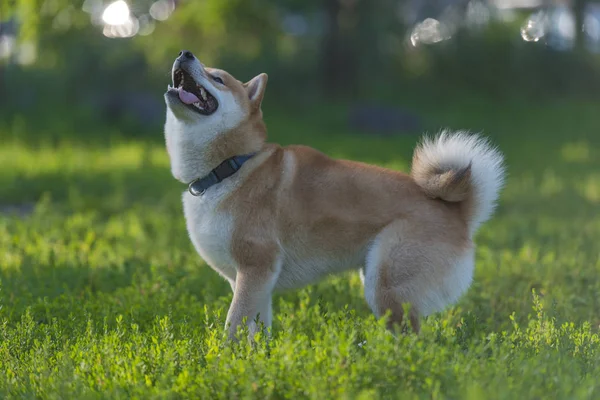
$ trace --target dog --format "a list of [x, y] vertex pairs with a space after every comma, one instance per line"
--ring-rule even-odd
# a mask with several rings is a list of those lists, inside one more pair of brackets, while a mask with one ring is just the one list
[[350, 270], [359, 270], [367, 303], [377, 318], [387, 317], [387, 327], [393, 331], [403, 322], [406, 304], [410, 304], [408, 317], [414, 332], [419, 333], [421, 317], [437, 312], [456, 302], [469, 287], [473, 277], [475, 245], [472, 238], [481, 224], [491, 217], [504, 182], [505, 168], [502, 153], [482, 137], [464, 132], [443, 131], [435, 137], [422, 140], [414, 151], [410, 175], [360, 162], [333, 159], [315, 149], [299, 145], [284, 147], [268, 142], [261, 107], [268, 79], [264, 72], [244, 84], [223, 70], [205, 67], [192, 52], [183, 50], [172, 66], [172, 84], [164, 95], [166, 103], [165, 141], [173, 177], [189, 186], [183, 194], [183, 210], [190, 239], [200, 256], [232, 286], [233, 297], [226, 319], [226, 335], [235, 340], [238, 328], [246, 322], [251, 339], [263, 326], [270, 332], [272, 321], [272, 296], [274, 291], [299, 288], [332, 274]]

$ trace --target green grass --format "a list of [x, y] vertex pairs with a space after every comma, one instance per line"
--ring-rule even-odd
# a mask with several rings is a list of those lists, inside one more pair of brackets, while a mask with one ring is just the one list
[[[500, 104], [469, 97], [449, 104], [440, 99], [417, 99], [410, 105], [421, 112], [432, 132], [442, 127], [482, 130], [506, 153], [509, 176], [496, 216], [478, 234], [477, 264], [474, 284], [457, 305], [424, 321], [421, 336], [392, 337], [386, 333], [383, 321], [374, 321], [364, 301], [357, 273], [338, 276], [302, 290], [276, 295], [273, 340], [231, 345], [222, 340], [224, 319], [231, 296], [229, 286], [200, 260], [187, 237], [180, 202], [182, 186], [171, 178], [160, 131], [147, 138], [123, 139], [112, 133], [54, 128], [43, 131], [57, 137], [40, 139], [20, 122], [3, 129], [0, 153], [0, 206], [35, 203], [35, 211], [29, 215], [0, 214], [0, 398], [208, 398], [358, 398], [551, 399], [598, 398], [600, 394], [600, 338], [598, 334], [600, 301], [600, 145], [598, 104], [552, 103], [536, 104]], [[352, 158], [406, 171], [417, 136], [386, 138], [345, 133], [340, 109], [331, 105], [331, 115], [318, 111], [310, 118], [272, 108], [265, 108], [272, 141], [309, 144], [337, 157]]]

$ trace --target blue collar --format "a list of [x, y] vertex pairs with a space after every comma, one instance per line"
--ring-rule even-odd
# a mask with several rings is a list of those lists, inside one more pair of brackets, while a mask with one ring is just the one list
[[195, 179], [195, 180], [189, 183], [188, 188], [189, 192], [194, 196], [202, 196], [207, 189], [229, 177], [239, 170], [246, 161], [253, 157], [255, 153], [244, 155], [231, 157], [220, 164], [207, 175], [203, 177]]

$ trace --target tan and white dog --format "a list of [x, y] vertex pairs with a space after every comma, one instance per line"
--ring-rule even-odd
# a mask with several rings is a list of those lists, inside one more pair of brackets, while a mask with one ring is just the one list
[[223, 70], [207, 68], [189, 51], [182, 51], [173, 66], [173, 85], [165, 94], [167, 109], [165, 129], [166, 143], [174, 178], [191, 186], [183, 195], [184, 212], [190, 237], [200, 256], [231, 284], [234, 294], [227, 318], [227, 328], [231, 339], [246, 316], [251, 336], [258, 330], [257, 319], [269, 328], [272, 321], [271, 299], [274, 291], [302, 287], [334, 273], [359, 268], [367, 303], [378, 318], [390, 311], [389, 328], [403, 320], [403, 303], [411, 304], [409, 317], [414, 330], [419, 331], [419, 317], [441, 310], [456, 301], [470, 286], [474, 267], [474, 233], [491, 216], [504, 179], [503, 156], [483, 138], [463, 133], [443, 133], [432, 139], [426, 139], [415, 149], [411, 175], [353, 161], [335, 160], [311, 148], [303, 146], [284, 147], [266, 142], [266, 128], [262, 118], [261, 104], [267, 83], [267, 74], [261, 74], [244, 84]]

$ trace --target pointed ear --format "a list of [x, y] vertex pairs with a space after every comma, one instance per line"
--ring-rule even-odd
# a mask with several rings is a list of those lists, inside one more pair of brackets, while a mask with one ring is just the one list
[[265, 93], [268, 77], [266, 73], [261, 73], [246, 83], [244, 85], [248, 95], [248, 97], [253, 107], [259, 108], [261, 104]]

